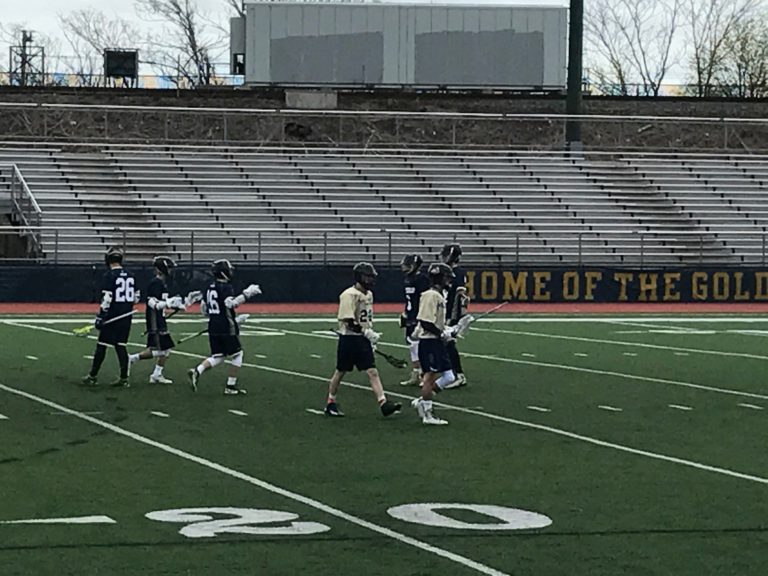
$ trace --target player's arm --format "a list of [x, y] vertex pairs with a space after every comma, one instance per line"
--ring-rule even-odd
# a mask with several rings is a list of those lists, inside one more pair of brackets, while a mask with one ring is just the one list
[[243, 290], [243, 292], [237, 296], [228, 296], [224, 301], [226, 308], [234, 309], [246, 302], [251, 297], [261, 294], [262, 292], [258, 284], [251, 284]]

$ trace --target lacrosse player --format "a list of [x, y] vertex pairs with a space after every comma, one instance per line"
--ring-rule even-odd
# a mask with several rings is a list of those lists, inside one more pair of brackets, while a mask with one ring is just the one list
[[401, 410], [401, 404], [390, 402], [385, 395], [378, 371], [375, 366], [374, 348], [381, 335], [372, 329], [373, 288], [377, 274], [373, 265], [366, 262], [359, 262], [353, 269], [355, 283], [340, 294], [337, 318], [339, 323], [336, 368], [330, 380], [326, 407], [324, 411], [327, 416], [336, 417], [345, 416], [340, 410], [336, 400], [341, 381], [344, 375], [355, 368], [366, 373], [383, 415], [388, 416]]
[[412, 369], [409, 379], [399, 382], [404, 386], [414, 386], [419, 384], [421, 371], [418, 354], [418, 339], [412, 337], [413, 332], [417, 325], [417, 317], [421, 294], [430, 287], [429, 279], [421, 271], [423, 260], [420, 254], [407, 254], [401, 261], [400, 266], [404, 276], [404, 287], [405, 305], [404, 310], [400, 317], [400, 326], [405, 329], [405, 340], [409, 347]]
[[101, 290], [102, 296], [99, 311], [94, 322], [95, 327], [99, 333], [90, 373], [81, 379], [84, 385], [93, 386], [98, 385], [97, 376], [106, 355], [107, 346], [113, 346], [118, 359], [120, 370], [119, 378], [110, 385], [118, 387], [128, 387], [129, 362], [127, 348], [127, 342], [129, 337], [134, 303], [138, 300], [138, 293], [135, 289], [134, 275], [122, 268], [124, 253], [120, 247], [110, 247], [105, 254], [105, 262], [108, 268], [102, 279]]
[[247, 319], [247, 315], [235, 316], [235, 309], [251, 298], [262, 293], [258, 285], [252, 284], [245, 288], [242, 293], [236, 296], [231, 281], [234, 274], [234, 268], [228, 260], [216, 260], [211, 269], [214, 279], [207, 289], [201, 303], [201, 312], [208, 316], [208, 330], [211, 356], [189, 371], [188, 376], [192, 390], [197, 391], [199, 379], [204, 372], [217, 366], [229, 358], [229, 375], [224, 391], [224, 395], [239, 395], [246, 394], [247, 390], [237, 387], [237, 378], [243, 359], [243, 353], [239, 337], [239, 325]]
[[191, 292], [184, 302], [180, 296], [169, 297], [167, 282], [176, 266], [175, 261], [168, 256], [156, 256], [153, 260], [155, 276], [150, 282], [146, 290], [147, 302], [145, 315], [146, 321], [147, 347], [143, 352], [129, 355], [129, 361], [131, 366], [140, 360], [156, 359], [154, 370], [149, 379], [149, 384], [172, 384], [172, 381], [163, 375], [163, 369], [170, 354], [175, 345], [167, 326], [166, 313], [174, 314], [190, 305], [199, 299], [199, 293]]
[[418, 325], [414, 331], [413, 336], [419, 339], [418, 353], [422, 372], [421, 396], [413, 400], [411, 404], [416, 410], [423, 423], [429, 425], [444, 425], [448, 422], [435, 416], [433, 409], [433, 400], [434, 394], [449, 387], [455, 379], [448, 353], [447, 344], [455, 339], [455, 331], [451, 328], [446, 328], [446, 300], [443, 292], [449, 289], [455, 277], [453, 269], [445, 263], [436, 263], [427, 268], [431, 287], [422, 294], [418, 314]]
[[[456, 327], [462, 317], [466, 316], [469, 303], [469, 298], [466, 288], [466, 274], [463, 268], [458, 265], [463, 251], [459, 244], [445, 244], [442, 249], [440, 255], [441, 261], [451, 267], [455, 277], [446, 295], [446, 320], [449, 327]], [[465, 386], [467, 382], [462, 366], [455, 338], [447, 343], [447, 348], [452, 367], [457, 376], [454, 382], [445, 388], [454, 388]]]

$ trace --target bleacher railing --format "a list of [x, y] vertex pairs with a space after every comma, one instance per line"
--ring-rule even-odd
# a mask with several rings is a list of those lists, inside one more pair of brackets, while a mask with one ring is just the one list
[[40, 233], [42, 229], [42, 211], [21, 172], [15, 164], [6, 164], [0, 163], [0, 173], [9, 171], [11, 176], [10, 185], [11, 220], [16, 226], [16, 233], [21, 237], [27, 239], [28, 257], [35, 258], [42, 253], [42, 247]]
[[584, 146], [627, 149], [746, 150], [764, 150], [768, 141], [768, 118], [588, 115], [431, 112], [184, 107], [170, 107], [0, 102], [0, 135], [5, 140], [75, 141], [165, 143], [284, 144], [320, 145], [360, 144], [370, 146], [487, 148], [491, 147], [546, 149], [563, 147], [566, 120], [580, 120]]
[[[87, 228], [89, 236], [81, 235], [73, 242], [70, 235], [66, 241], [77, 249], [63, 247], [65, 234], [79, 230], [26, 225], [0, 227], [0, 240], [9, 236], [32, 236], [42, 243], [40, 251], [29, 251], [23, 256], [0, 255], [0, 262], [52, 264], [81, 263], [99, 261], [107, 245], [123, 246], [129, 258], [146, 259], [158, 253], [169, 254], [185, 264], [204, 265], [216, 258], [229, 258], [236, 262], [258, 265], [332, 265], [367, 260], [383, 266], [397, 266], [405, 253], [420, 252], [427, 262], [435, 261], [443, 243], [456, 242], [464, 246], [463, 262], [468, 266], [510, 267], [560, 264], [570, 266], [623, 265], [641, 268], [670, 266], [731, 265], [768, 265], [768, 228], [745, 231], [693, 232], [630, 232], [612, 231], [610, 244], [594, 247], [595, 230], [569, 231], [567, 240], [558, 247], [532, 247], [525, 242], [532, 236], [499, 232], [449, 232], [437, 233], [433, 230], [360, 230], [315, 228], [303, 228], [290, 235], [285, 228], [247, 228], [132, 227], [120, 228], [95, 226]], [[430, 237], [430, 245], [421, 245], [413, 239], [420, 234]], [[729, 241], [739, 245], [734, 248], [728, 246]], [[229, 235], [222, 241], [222, 233]]]

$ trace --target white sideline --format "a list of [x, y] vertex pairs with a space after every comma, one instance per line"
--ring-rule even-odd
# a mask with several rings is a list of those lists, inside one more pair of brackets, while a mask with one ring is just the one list
[[[609, 448], [623, 452], [681, 465], [744, 480], [768, 485], [768, 478], [739, 472], [680, 458], [638, 449], [544, 425], [497, 415], [475, 409], [435, 402], [436, 406], [497, 421], [509, 423], [528, 428], [549, 432], [556, 435], [582, 441], [594, 445]], [[326, 377], [314, 375], [244, 362], [242, 366], [319, 381], [328, 382]], [[75, 337], [73, 333], [43, 327], [20, 324], [14, 326], [51, 332], [60, 335]], [[354, 383], [342, 382], [344, 386], [370, 392], [370, 387]], [[412, 399], [411, 395], [388, 391], [386, 395], [406, 399]], [[174, 354], [196, 358], [200, 355], [175, 350]], [[143, 348], [144, 344], [129, 343], [134, 346]], [[312, 336], [312, 334], [296, 332], [301, 335]], [[95, 340], [94, 335], [88, 338]], [[5, 388], [0, 384], [0, 389]]]
[[204, 458], [192, 454], [109, 423], [35, 395], [0, 383], [0, 389], [69, 414], [112, 432], [178, 457], [251, 484], [257, 487], [300, 503], [335, 517], [403, 543], [452, 561], [488, 576], [510, 576], [502, 572], [470, 559], [357, 517], [303, 495], [288, 490]]
[[486, 328], [477, 328], [473, 327], [473, 331], [525, 336], [593, 343], [662, 350], [689, 353], [707, 354], [711, 355], [743, 358], [763, 360], [768, 360], [768, 356], [753, 354], [681, 347], [669, 346], [637, 342], [621, 341], [593, 338], [563, 335], [549, 334], [516, 330], [510, 330]]
[[[738, 396], [768, 400], [768, 395], [710, 386], [706, 385], [660, 378], [616, 372], [582, 367], [538, 361], [516, 359], [493, 355], [485, 355], [461, 351], [462, 356], [515, 364], [519, 364], [595, 374], [648, 382], [658, 383]], [[310, 337], [329, 339], [335, 339], [335, 336], [329, 336], [285, 329], [285, 333]], [[408, 349], [405, 345], [379, 341], [378, 346], [387, 346]]]

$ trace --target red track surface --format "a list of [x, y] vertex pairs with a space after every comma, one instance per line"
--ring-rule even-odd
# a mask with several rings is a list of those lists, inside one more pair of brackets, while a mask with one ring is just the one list
[[[658, 303], [510, 303], [499, 311], [507, 313], [585, 314], [644, 313], [670, 314], [683, 313], [726, 313], [730, 314], [743, 313], [768, 313], [768, 303]], [[92, 303], [0, 303], [0, 314], [90, 314], [97, 312], [97, 305]], [[247, 313], [262, 314], [335, 314], [337, 307], [337, 303], [275, 303], [271, 304], [245, 304], [237, 310]], [[402, 309], [402, 304], [396, 303], [375, 304], [375, 312], [380, 313], [399, 313]], [[471, 310], [477, 313], [485, 311], [496, 305], [495, 303], [472, 303]]]

